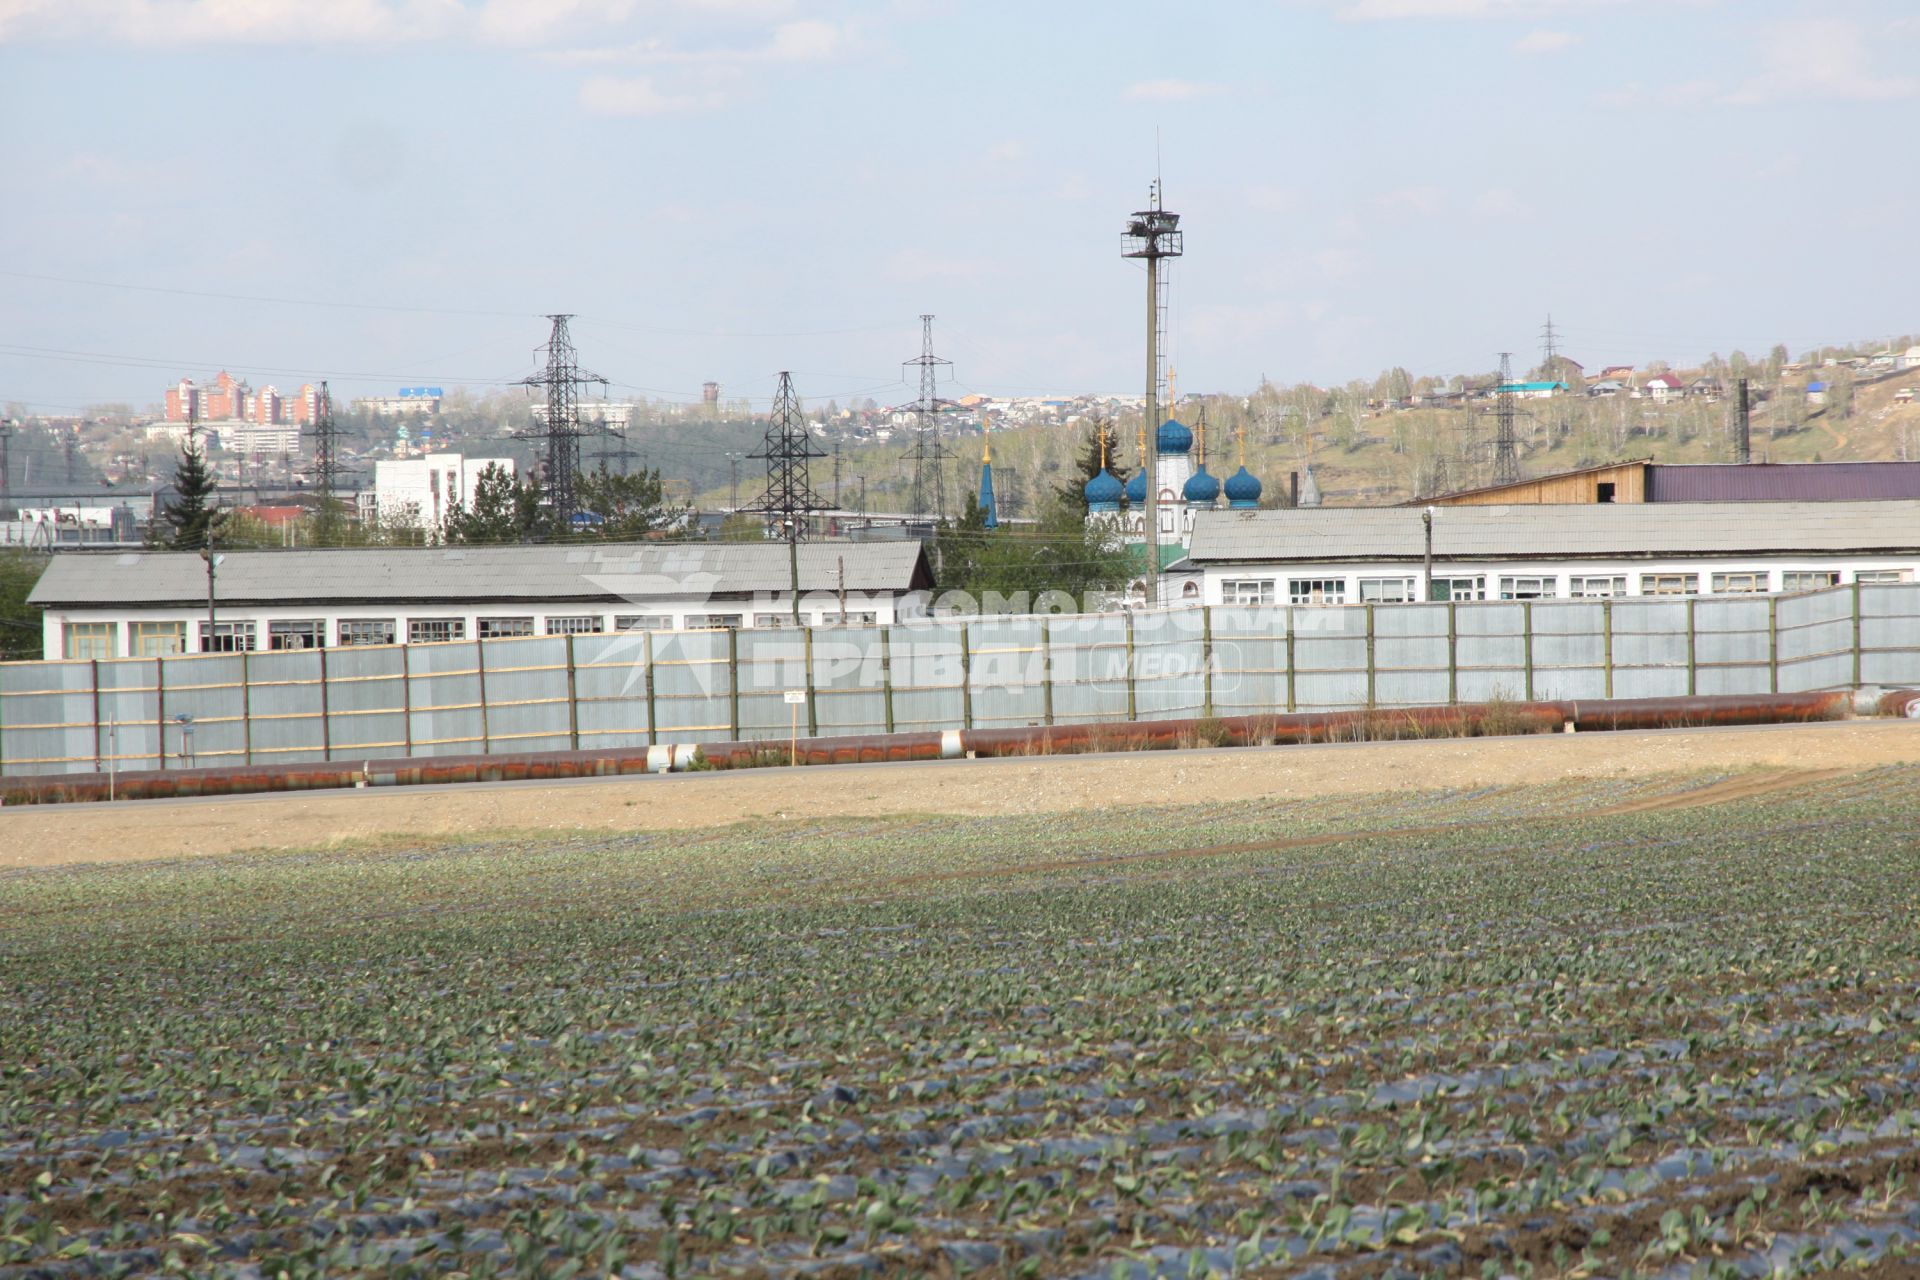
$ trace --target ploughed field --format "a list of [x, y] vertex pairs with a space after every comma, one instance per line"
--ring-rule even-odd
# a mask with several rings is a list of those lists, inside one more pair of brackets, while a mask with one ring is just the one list
[[[0, 879], [0, 1275], [989, 1275], [1782, 1274], [1850, 1263], [1893, 1275], [1920, 1244], [1920, 769], [1850, 774], [1663, 778], [1211, 808], [1124, 808], [1046, 818], [773, 822], [690, 834], [524, 839], [17, 873]], [[700, 794], [662, 785], [660, 804]]]

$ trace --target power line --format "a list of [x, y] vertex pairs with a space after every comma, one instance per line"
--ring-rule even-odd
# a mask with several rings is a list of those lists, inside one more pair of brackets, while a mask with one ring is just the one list
[[938, 523], [946, 520], [945, 463], [953, 457], [937, 436], [937, 415], [942, 409], [954, 407], [954, 402], [940, 399], [937, 394], [938, 371], [941, 366], [951, 367], [951, 362], [935, 355], [933, 351], [932, 328], [933, 314], [922, 314], [923, 342], [921, 355], [903, 363], [903, 367], [917, 367], [919, 371], [919, 397], [910, 407], [915, 417], [915, 436], [911, 455], [913, 467], [911, 502], [915, 514], [932, 513]]

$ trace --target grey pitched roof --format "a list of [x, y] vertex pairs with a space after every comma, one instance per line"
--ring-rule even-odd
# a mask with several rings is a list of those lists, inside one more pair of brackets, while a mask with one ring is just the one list
[[[498, 601], [617, 601], [691, 594], [729, 596], [786, 592], [790, 582], [789, 552], [785, 543], [506, 546], [461, 548], [246, 551], [225, 552], [217, 573], [217, 599], [231, 604]], [[159, 606], [204, 603], [207, 585], [204, 560], [190, 552], [71, 553], [57, 554], [30, 594], [29, 603], [45, 607], [111, 605]], [[919, 542], [867, 543], [821, 541], [802, 544], [798, 552], [802, 592], [831, 591], [843, 584], [850, 591], [901, 592], [931, 585], [931, 577]]]
[[[1581, 505], [1494, 505], [1438, 508], [1432, 525], [1435, 559], [1490, 560], [1565, 558], [1632, 558], [1853, 552], [1886, 553], [1920, 551], [1920, 501], [1756, 502]], [[1403, 507], [1201, 512], [1195, 522], [1188, 556], [1196, 565], [1279, 561], [1420, 560], [1424, 552], [1423, 510]]]

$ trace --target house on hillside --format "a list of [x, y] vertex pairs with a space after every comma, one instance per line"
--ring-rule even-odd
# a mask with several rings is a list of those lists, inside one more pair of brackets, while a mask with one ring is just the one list
[[1920, 346], [1913, 346], [1908, 348], [1900, 360], [1900, 369], [1920, 369]]
[[1634, 366], [1628, 365], [1615, 365], [1603, 368], [1598, 375], [1600, 380], [1617, 380], [1623, 383], [1630, 382], [1635, 371]]
[[1827, 393], [1830, 385], [1823, 381], [1812, 381], [1807, 384], [1806, 393], [1806, 401], [1809, 406], [1824, 406], [1827, 402]]
[[1500, 386], [1497, 390], [1511, 393], [1520, 399], [1540, 399], [1549, 398], [1566, 392], [1568, 388], [1566, 382], [1556, 381], [1532, 381], [1507, 384]]
[[1702, 399], [1711, 401], [1720, 399], [1724, 394], [1725, 389], [1723, 384], [1717, 377], [1703, 376], [1692, 381], [1687, 388], [1687, 395], [1691, 398]]
[[1685, 394], [1685, 385], [1681, 379], [1675, 375], [1669, 373], [1652, 376], [1643, 384], [1644, 395], [1656, 401], [1665, 402], [1680, 398]]
[[1605, 398], [1616, 397], [1625, 393], [1628, 388], [1624, 383], [1616, 379], [1605, 379], [1589, 385], [1587, 393], [1590, 397], [1599, 398]]

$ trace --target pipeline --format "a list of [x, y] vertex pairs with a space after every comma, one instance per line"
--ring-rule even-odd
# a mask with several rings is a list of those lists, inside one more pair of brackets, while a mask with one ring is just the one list
[[[573, 751], [459, 755], [121, 772], [0, 778], [0, 805], [109, 800], [159, 798], [493, 781], [546, 780], [769, 766], [873, 763], [1217, 746], [1281, 745], [1406, 739], [1787, 723], [1843, 718], [1848, 712], [1848, 693], [1803, 694], [1484, 704], [1068, 725], [1004, 727], [802, 739], [792, 743], [770, 740]], [[1881, 713], [1920, 716], [1920, 691], [1883, 698]], [[1887, 709], [1899, 697], [1900, 711]]]
[[1910, 690], [1893, 690], [1880, 697], [1876, 710], [1878, 715], [1883, 716], [1920, 719], [1920, 691]]

